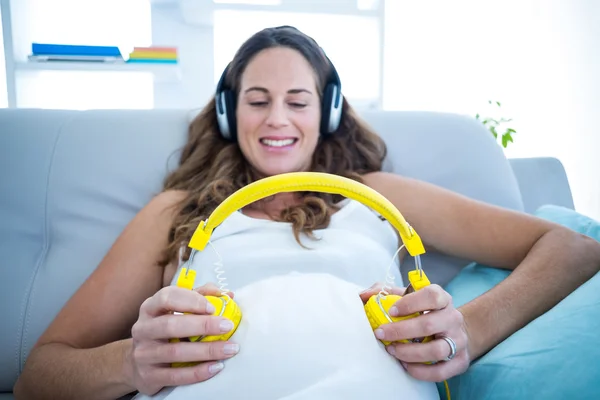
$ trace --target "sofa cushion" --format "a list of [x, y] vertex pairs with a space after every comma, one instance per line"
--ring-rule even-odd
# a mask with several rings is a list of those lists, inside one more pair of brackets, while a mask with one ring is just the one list
[[1, 194], [0, 201], [0, 254], [8, 270], [1, 273], [0, 286], [3, 321], [0, 327], [0, 391], [10, 391], [33, 345], [62, 306], [99, 263], [124, 227], [133, 217], [161, 188], [162, 180], [171, 164], [177, 161], [175, 150], [185, 141], [186, 123], [185, 110], [140, 110], [135, 112], [106, 110], [78, 112], [68, 111], [15, 109], [4, 110], [1, 129], [0, 162], [7, 167], [0, 169]]
[[[361, 115], [369, 125], [385, 139], [389, 151], [386, 168], [396, 173], [435, 184], [476, 200], [514, 210], [523, 211], [524, 207], [517, 180], [509, 162], [489, 131], [478, 121], [471, 117], [448, 113], [424, 112], [366, 112]], [[428, 251], [422, 258], [423, 262], [434, 282], [444, 285], [472, 260], [463, 260]], [[407, 271], [414, 268], [414, 260], [410, 258], [402, 265], [403, 279], [407, 281]]]
[[[48, 244], [44, 239], [44, 235], [48, 228], [45, 216], [45, 204], [49, 170], [53, 157], [53, 150], [61, 128], [70, 112], [40, 110], [36, 113], [18, 112], [20, 118], [0, 118], [0, 184], [0, 255], [2, 262], [0, 284], [0, 311], [2, 318], [0, 325], [0, 392], [11, 390], [23, 360], [20, 351], [22, 334], [27, 333], [29, 321], [26, 312], [36, 270], [40, 264]], [[4, 110], [5, 115], [15, 115], [8, 110]]]
[[[466, 373], [450, 380], [452, 400], [483, 399], [587, 399], [596, 398], [600, 390], [600, 340], [597, 335], [600, 330], [600, 275], [597, 274], [553, 308], [512, 335], [474, 363]], [[510, 272], [477, 264], [472, 264], [459, 273], [445, 288], [451, 294], [457, 307], [486, 292], [507, 277]], [[600, 223], [569, 208], [551, 205], [546, 205], [539, 208], [534, 214], [542, 218], [555, 222], [600, 241]]]

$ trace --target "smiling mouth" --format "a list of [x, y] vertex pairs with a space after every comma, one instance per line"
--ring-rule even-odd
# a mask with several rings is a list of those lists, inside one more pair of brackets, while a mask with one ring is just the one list
[[278, 140], [268, 139], [262, 138], [264, 139], [260, 139], [261, 144], [265, 145], [269, 147], [279, 148], [283, 147], [290, 146], [296, 143], [298, 139], [296, 138], [284, 139]]

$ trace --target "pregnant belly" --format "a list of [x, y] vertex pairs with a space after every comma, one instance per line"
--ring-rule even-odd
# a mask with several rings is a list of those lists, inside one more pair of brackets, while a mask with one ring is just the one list
[[416, 380], [408, 375], [400, 365], [375, 338], [364, 313], [363, 306], [358, 294], [362, 288], [327, 274], [302, 274], [295, 273], [259, 281], [236, 291], [235, 298], [243, 313], [242, 322], [231, 340], [240, 344], [240, 353], [225, 362], [225, 367], [218, 375], [205, 382], [163, 390], [153, 398], [170, 400], [226, 398], [231, 399], [318, 399], [325, 398], [362, 399], [376, 397], [423, 399], [439, 399], [435, 384]]

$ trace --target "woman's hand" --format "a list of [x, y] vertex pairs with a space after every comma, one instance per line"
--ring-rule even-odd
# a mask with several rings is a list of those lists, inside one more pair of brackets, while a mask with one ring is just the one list
[[[403, 339], [409, 339], [433, 336], [435, 340], [425, 343], [392, 343], [386, 347], [388, 352], [400, 361], [410, 375], [419, 380], [439, 382], [460, 374], [466, 371], [470, 364], [470, 358], [468, 350], [468, 337], [463, 315], [453, 305], [451, 296], [438, 285], [432, 284], [418, 291], [403, 295], [405, 288], [396, 287], [388, 292], [402, 296], [389, 311], [392, 317], [410, 315], [417, 312], [427, 312], [417, 317], [386, 324], [375, 330], [375, 334], [378, 339], [394, 342]], [[364, 303], [373, 295], [381, 290], [382, 284], [376, 284], [359, 295]], [[450, 344], [443, 339], [444, 335], [456, 344], [456, 352], [451, 360], [445, 360], [451, 355], [452, 351]], [[435, 364], [425, 364], [431, 362]]]
[[[228, 332], [234, 327], [229, 319], [210, 315], [214, 312], [214, 306], [203, 296], [208, 295], [219, 296], [220, 292], [215, 285], [206, 285], [193, 291], [172, 286], [165, 287], [144, 302], [140, 308], [139, 318], [132, 328], [132, 347], [127, 359], [131, 384], [141, 393], [149, 395], [155, 394], [164, 387], [189, 384], [206, 380], [218, 373], [223, 367], [221, 360], [230, 358], [238, 352], [239, 346], [231, 342], [188, 342], [170, 343], [168, 339], [205, 335], [216, 335]], [[171, 362], [202, 362], [196, 366], [179, 368], [170, 367]], [[172, 311], [191, 313], [187, 315], [175, 315]]]

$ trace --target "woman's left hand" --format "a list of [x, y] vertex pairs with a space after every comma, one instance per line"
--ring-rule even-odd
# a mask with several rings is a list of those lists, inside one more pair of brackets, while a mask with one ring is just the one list
[[[419, 380], [440, 382], [465, 372], [469, 366], [471, 361], [468, 349], [468, 337], [463, 315], [453, 306], [452, 297], [442, 288], [438, 285], [432, 284], [418, 291], [410, 293], [398, 300], [389, 311], [392, 317], [403, 316], [425, 311], [426, 313], [414, 318], [386, 324], [375, 330], [375, 334], [378, 339], [394, 342], [400, 340], [431, 336], [435, 339], [426, 343], [392, 343], [386, 347], [388, 352], [400, 361], [410, 375]], [[382, 284], [376, 284], [359, 294], [364, 304], [373, 295], [378, 293], [382, 289]], [[395, 287], [389, 292], [402, 296], [406, 289]], [[451, 346], [444, 337], [455, 343], [456, 349], [454, 355]]]

